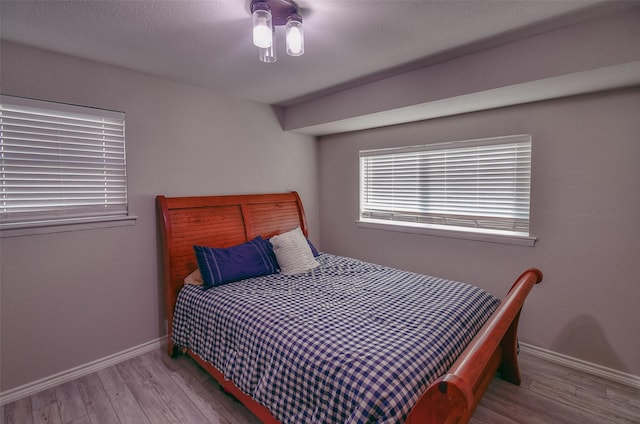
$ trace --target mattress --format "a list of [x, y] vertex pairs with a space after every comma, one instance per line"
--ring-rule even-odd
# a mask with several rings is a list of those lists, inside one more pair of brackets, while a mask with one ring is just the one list
[[173, 318], [173, 341], [175, 345], [189, 349], [218, 369], [241, 390], [269, 409], [274, 417], [284, 424], [341, 423], [402, 423], [428, 385], [446, 372], [499, 304], [499, 300], [480, 288], [467, 284], [409, 272], [331, 254], [321, 254], [316, 258], [321, 265], [306, 273], [290, 276], [275, 274], [238, 281], [205, 290], [201, 286], [185, 285], [179, 294]]

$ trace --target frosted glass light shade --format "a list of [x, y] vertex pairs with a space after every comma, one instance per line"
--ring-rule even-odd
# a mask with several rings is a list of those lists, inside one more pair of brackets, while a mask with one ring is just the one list
[[259, 61], [266, 63], [272, 63], [277, 61], [276, 53], [275, 30], [273, 30], [271, 34], [271, 46], [263, 48], [259, 48]]
[[301, 18], [297, 15], [292, 15], [289, 19], [286, 24], [286, 51], [288, 55], [295, 56], [301, 56], [304, 52], [304, 36]]
[[268, 48], [272, 46], [273, 35], [272, 16], [268, 9], [257, 9], [252, 13], [253, 29], [253, 41], [254, 45], [260, 48]]

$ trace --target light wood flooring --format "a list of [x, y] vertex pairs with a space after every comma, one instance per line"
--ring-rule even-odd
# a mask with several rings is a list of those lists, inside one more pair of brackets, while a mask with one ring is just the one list
[[[159, 349], [23, 399], [4, 405], [0, 411], [0, 424], [53, 424], [120, 423], [149, 424], [166, 423], [260, 424], [258, 420], [240, 404], [219, 390], [219, 386], [196, 364], [186, 356], [172, 359]], [[640, 391], [550, 363], [523, 353], [520, 360], [523, 383], [519, 387], [494, 378], [472, 419], [471, 424], [529, 423], [542, 424], [570, 423], [591, 424], [622, 423], [640, 423]]]

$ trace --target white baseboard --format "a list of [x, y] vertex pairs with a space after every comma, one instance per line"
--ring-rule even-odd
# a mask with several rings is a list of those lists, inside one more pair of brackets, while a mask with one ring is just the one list
[[640, 377], [602, 366], [565, 355], [525, 343], [519, 342], [520, 351], [560, 365], [606, 379], [610, 381], [625, 385], [636, 389], [640, 389]]
[[134, 347], [80, 366], [65, 371], [7, 391], [0, 393], [0, 406], [37, 393], [41, 391], [92, 373], [159, 348], [166, 346], [167, 341], [166, 336], [158, 339], [150, 341]]
[[[156, 349], [163, 348], [168, 343], [165, 336], [92, 362], [13, 389], [0, 393], [0, 406], [45, 390], [116, 364]], [[640, 390], [640, 377], [615, 370], [528, 344], [520, 342], [519, 346], [521, 351], [536, 357], [593, 375]]]

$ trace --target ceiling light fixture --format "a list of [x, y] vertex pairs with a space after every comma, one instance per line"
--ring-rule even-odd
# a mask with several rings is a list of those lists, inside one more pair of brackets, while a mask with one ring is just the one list
[[262, 62], [271, 63], [277, 61], [275, 47], [276, 43], [275, 30], [277, 26], [285, 26], [286, 32], [286, 53], [292, 56], [301, 56], [304, 52], [304, 36], [302, 24], [302, 19], [297, 4], [291, 0], [252, 0], [250, 8], [252, 13], [253, 33], [253, 44], [259, 48], [259, 58]]

